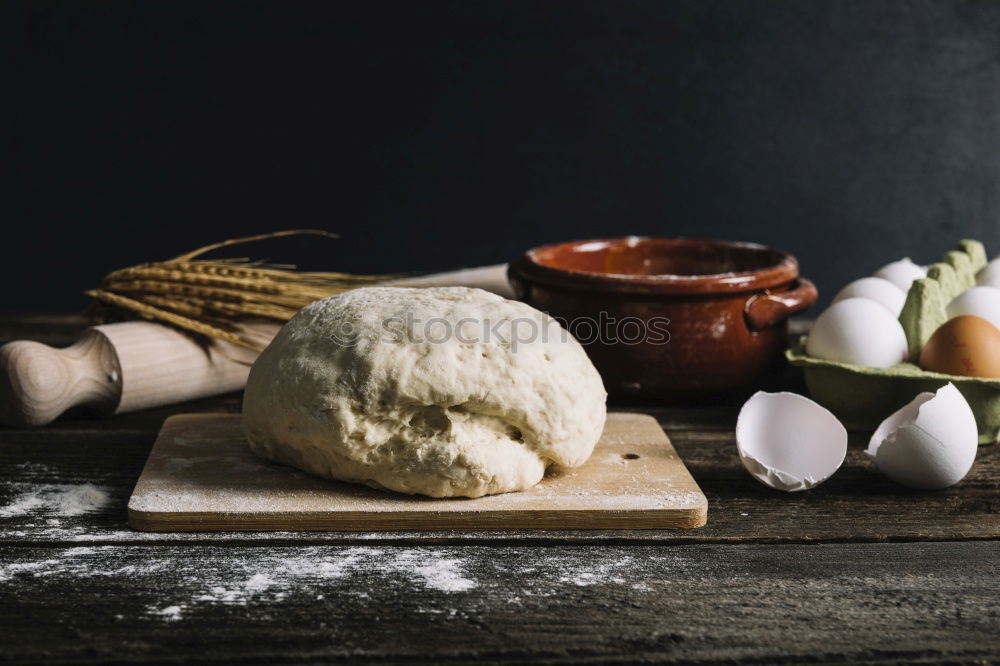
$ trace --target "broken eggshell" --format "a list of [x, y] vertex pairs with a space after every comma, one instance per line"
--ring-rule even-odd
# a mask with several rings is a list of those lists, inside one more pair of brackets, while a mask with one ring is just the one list
[[736, 430], [737, 447], [743, 465], [758, 481], [778, 490], [791, 492], [809, 489], [826, 480], [842, 465], [846, 454], [848, 438], [845, 428], [831, 412], [804, 396], [785, 392], [775, 393], [757, 392], [744, 404], [737, 419]]
[[946, 488], [959, 482], [971, 469], [978, 447], [978, 432], [974, 415], [967, 401], [953, 384], [948, 383], [935, 393], [925, 392], [884, 420], [871, 438], [866, 453], [873, 458], [878, 469], [896, 482], [913, 488], [929, 490]]

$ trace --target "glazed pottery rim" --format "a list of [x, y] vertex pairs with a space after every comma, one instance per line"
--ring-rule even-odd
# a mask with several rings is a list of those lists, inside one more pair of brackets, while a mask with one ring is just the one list
[[[751, 242], [683, 237], [625, 236], [612, 238], [602, 238], [567, 241], [539, 246], [527, 250], [511, 265], [509, 271], [512, 277], [554, 286], [581, 287], [602, 291], [636, 291], [646, 293], [740, 293], [788, 285], [799, 277], [798, 261], [792, 254], [774, 247]], [[537, 256], [544, 251], [595, 243], [636, 245], [647, 241], [659, 242], [668, 241], [692, 245], [711, 245], [772, 253], [778, 257], [777, 263], [750, 270], [707, 274], [638, 274], [585, 271], [554, 266], [540, 261]]]

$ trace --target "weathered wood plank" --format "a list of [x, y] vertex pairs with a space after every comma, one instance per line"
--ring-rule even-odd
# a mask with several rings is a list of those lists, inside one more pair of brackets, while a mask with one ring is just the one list
[[[151, 540], [237, 540], [260, 539], [295, 542], [362, 541], [375, 538], [404, 543], [478, 542], [483, 540], [545, 542], [556, 540], [591, 542], [650, 541], [660, 542], [769, 541], [870, 541], [1000, 538], [1000, 446], [980, 446], [977, 462], [968, 478], [955, 488], [938, 492], [914, 492], [896, 485], [881, 476], [862, 453], [863, 443], [855, 437], [844, 468], [817, 490], [787, 495], [761, 486], [744, 471], [737, 458], [731, 428], [725, 431], [671, 431], [673, 443], [709, 500], [709, 524], [702, 529], [681, 531], [593, 532], [473, 532], [356, 534], [312, 533], [153, 535], [133, 532], [125, 526], [125, 503], [143, 465], [156, 432], [142, 428], [104, 431], [62, 428], [0, 432], [0, 543], [93, 541], [99, 543]], [[23, 507], [23, 499], [35, 487], [64, 493], [88, 483], [108, 493], [108, 502], [87, 513], [63, 516], [55, 499], [36, 506]]]
[[5, 660], [22, 663], [65, 660], [83, 662], [196, 661], [221, 663], [416, 658], [434, 662], [543, 659], [554, 661], [807, 662], [888, 663], [923, 660], [962, 663], [1000, 659], [1000, 596], [995, 592], [999, 542], [832, 545], [708, 545], [665, 547], [488, 547], [294, 546], [280, 547], [212, 546], [0, 547], [0, 642]]
[[[980, 446], [978, 460], [969, 477], [957, 487], [943, 492], [917, 493], [897, 486], [880, 476], [862, 453], [865, 434], [854, 435], [846, 465], [830, 481], [813, 491], [789, 495], [762, 487], [745, 474], [734, 451], [733, 429], [740, 399], [732, 399], [712, 405], [663, 406], [652, 402], [629, 406], [657, 417], [710, 501], [708, 526], [685, 532], [408, 533], [390, 533], [376, 536], [399, 543], [504, 541], [551, 542], [555, 540], [593, 543], [627, 541], [685, 542], [692, 541], [881, 541], [931, 539], [1000, 538], [1000, 446]], [[185, 412], [240, 411], [239, 393], [106, 419], [66, 418], [39, 430], [0, 429], [0, 542], [25, 544], [36, 540], [52, 543], [83, 541], [110, 543], [141, 540], [273, 540], [322, 542], [366, 540], [374, 535], [344, 535], [333, 533], [297, 533], [190, 535], [141, 535], [126, 528], [124, 506], [162, 421], [171, 414]], [[63, 516], [41, 505], [11, 513], [8, 506], [40, 483], [56, 492], [91, 483], [107, 492], [109, 501], [90, 513]], [[43, 320], [0, 318], [0, 336], [28, 331], [44, 332]], [[82, 318], [54, 317], [46, 324], [64, 332], [82, 327]], [[793, 369], [782, 381], [793, 388], [798, 380]]]

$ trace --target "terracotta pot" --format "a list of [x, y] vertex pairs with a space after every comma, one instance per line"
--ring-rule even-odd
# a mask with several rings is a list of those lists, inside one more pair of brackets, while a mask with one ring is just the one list
[[779, 362], [788, 341], [787, 318], [813, 305], [818, 295], [812, 282], [799, 277], [797, 259], [783, 251], [756, 244], [708, 240], [629, 237], [625, 238], [567, 242], [530, 249], [509, 266], [508, 276], [518, 298], [556, 317], [582, 342], [611, 393], [657, 398], [697, 398], [750, 387]]

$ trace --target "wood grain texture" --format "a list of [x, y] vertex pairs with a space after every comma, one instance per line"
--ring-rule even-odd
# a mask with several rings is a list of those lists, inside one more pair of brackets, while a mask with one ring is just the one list
[[[136, 321], [96, 327], [107, 337], [115, 351], [121, 371], [121, 399], [116, 408], [118, 414], [240, 390], [245, 386], [250, 366], [257, 355], [234, 345], [206, 344], [188, 334], [154, 322]], [[254, 326], [259, 329], [258, 336], [266, 338], [272, 337], [280, 327], [273, 323], [261, 323]]]
[[507, 264], [496, 264], [494, 265], [463, 269], [442, 273], [396, 279], [384, 283], [389, 286], [412, 287], [420, 287], [466, 286], [483, 289], [507, 298], [514, 298], [514, 293], [507, 279]]
[[814, 663], [985, 662], [1000, 656], [1000, 611], [995, 578], [1000, 546], [997, 542], [913, 544], [749, 545], [541, 547], [325, 545], [274, 547], [200, 545], [27, 548], [0, 547], [0, 640], [5, 661], [22, 664], [54, 661], [105, 662], [296, 663], [419, 660], [430, 662], [549, 662]]
[[[160, 426], [171, 410], [157, 409], [103, 420], [62, 420], [40, 430], [0, 430], [0, 511], [18, 498], [22, 484], [94, 485], [106, 490], [112, 500], [84, 516], [53, 516], [42, 508], [0, 519], [0, 541], [17, 543], [134, 542], [144, 540], [187, 542], [194, 540], [231, 541], [265, 540], [274, 543], [356, 542], [374, 538], [394, 543], [622, 543], [899, 541], [1000, 538], [1000, 446], [982, 446], [969, 476], [954, 488], [936, 492], [917, 492], [900, 487], [879, 474], [864, 453], [864, 436], [854, 436], [843, 468], [822, 486], [808, 492], [791, 494], [770, 490], [752, 479], [738, 461], [732, 429], [736, 410], [731, 406], [644, 409], [657, 417], [709, 502], [710, 522], [695, 530], [612, 531], [396, 532], [358, 534], [281, 532], [190, 535], [144, 534], [127, 529], [126, 504]], [[174, 408], [188, 412], [239, 411], [239, 396], [233, 395], [189, 403]]]
[[[0, 346], [0, 423], [20, 427], [44, 426], [70, 408], [79, 407], [104, 416], [200, 398], [242, 389], [256, 354], [232, 345], [205, 342], [167, 326], [145, 321], [129, 321], [92, 327], [85, 330], [78, 341], [64, 349], [31, 340], [13, 341]], [[259, 335], [269, 340], [280, 327], [275, 323], [262, 322], [253, 326]]]
[[699, 527], [705, 524], [708, 503], [654, 418], [646, 414], [609, 413], [605, 429], [588, 462], [574, 469], [550, 467], [541, 483], [524, 491], [483, 497], [434, 499], [373, 489], [360, 485], [330, 481], [265, 461], [250, 451], [238, 414], [181, 414], [166, 420], [128, 503], [129, 524], [136, 529], [161, 532], [248, 530], [332, 530], [336, 531], [478, 529], [650, 529]]
[[117, 355], [108, 338], [97, 328], [87, 329], [75, 344], [65, 348], [55, 348], [38, 342], [25, 340], [11, 342], [0, 346], [0, 423], [17, 427], [32, 427], [47, 424], [72, 407], [85, 407], [96, 413], [106, 416], [113, 413], [121, 398], [121, 373]]
[[[732, 430], [740, 399], [704, 406], [628, 405], [656, 417], [710, 501], [711, 521], [694, 530], [577, 531], [297, 532], [142, 533], [126, 527], [126, 503], [163, 420], [177, 412], [239, 412], [240, 396], [234, 394], [100, 420], [65, 418], [37, 431], [0, 429], [0, 663], [251, 663], [382, 662], [475, 663], [543, 661], [553, 663], [995, 663], [1000, 661], [1000, 594], [995, 583], [1000, 549], [1000, 446], [982, 446], [970, 475], [957, 487], [929, 494], [906, 490], [881, 477], [862, 453], [865, 434], [853, 434], [845, 467], [816, 490], [790, 495], [766, 489], [748, 476], [736, 457]], [[33, 330], [50, 345], [75, 340], [83, 324], [56, 317], [0, 321], [0, 336], [24, 338]], [[85, 487], [98, 490], [92, 505], [67, 514], [51, 497]], [[784, 386], [801, 392], [801, 377], [790, 372]]]

